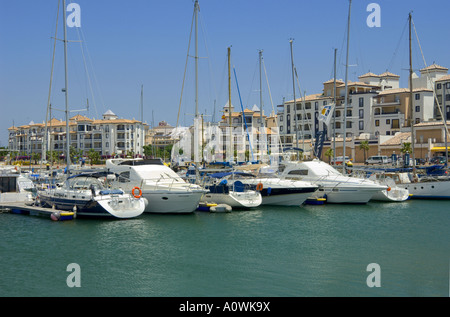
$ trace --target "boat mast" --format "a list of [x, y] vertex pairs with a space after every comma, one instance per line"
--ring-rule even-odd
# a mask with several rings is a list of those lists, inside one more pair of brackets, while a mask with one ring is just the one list
[[194, 131], [194, 157], [195, 163], [199, 163], [198, 150], [199, 141], [198, 138], [198, 120], [199, 116], [198, 111], [198, 13], [199, 9], [198, 0], [195, 0], [194, 7], [195, 30], [195, 54], [194, 58], [195, 62], [195, 108]]
[[47, 160], [47, 153], [46, 153], [49, 149], [51, 152], [51, 148], [49, 144], [49, 140], [51, 140], [51, 137], [49, 137], [48, 132], [48, 123], [51, 119], [51, 100], [50, 102], [51, 95], [53, 76], [54, 65], [55, 53], [57, 38], [58, 25], [59, 15], [59, 11], [60, 3], [58, 0], [58, 8], [57, 12], [56, 25], [54, 41], [52, 59], [50, 79], [48, 99], [45, 126], [45, 135], [43, 139], [42, 153], [41, 158], [41, 162], [42, 164], [43, 160]]
[[[337, 49], [335, 49], [334, 52], [334, 84], [333, 88], [334, 92], [333, 91], [334, 97], [334, 101], [333, 120], [333, 156], [335, 159], [336, 155], [336, 140], [335, 142], [336, 135], [335, 131], [336, 121], [335, 110], [336, 112], [336, 59]], [[334, 163], [336, 163], [336, 160], [334, 160]]]
[[68, 94], [68, 76], [67, 53], [67, 42], [66, 7], [66, 2], [67, 1], [63, 0], [63, 9], [64, 15], [63, 13], [64, 18], [63, 22], [64, 28], [64, 40], [63, 38], [64, 46], [64, 53], [65, 75], [65, 86], [64, 90], [65, 94], [65, 105], [66, 127], [66, 157], [67, 171], [67, 175], [69, 175], [70, 161], [70, 157], [69, 153], [70, 147], [70, 140], [69, 121], [69, 117]]
[[412, 98], [413, 94], [412, 79], [413, 72], [412, 63], [412, 54], [411, 43], [412, 35], [411, 24], [412, 16], [410, 11], [409, 16], [409, 64], [410, 68], [409, 77], [409, 100], [410, 123], [411, 131], [411, 142], [412, 154], [413, 178], [414, 182], [416, 178], [415, 154], [414, 148], [415, 146], [414, 119], [413, 121], [413, 103]]
[[233, 160], [234, 152], [232, 146], [232, 124], [231, 105], [231, 70], [230, 66], [231, 62], [231, 47], [227, 47], [228, 65], [228, 97], [229, 99], [228, 104], [229, 120], [229, 124], [230, 152], [230, 156], [231, 160]]
[[144, 133], [144, 126], [143, 119], [144, 121], [143, 114], [143, 83], [141, 86], [141, 98], [140, 102], [141, 122], [141, 131], [140, 135], [141, 137], [139, 151], [142, 156], [143, 156], [144, 152], [143, 145], [144, 147], [144, 142], [145, 138]]
[[261, 69], [262, 61], [262, 54], [263, 50], [259, 50], [259, 71], [260, 79], [259, 77], [260, 83], [260, 115], [261, 125], [260, 144], [260, 148], [261, 154], [260, 159], [262, 163], [262, 161], [266, 144], [265, 139], [263, 115], [263, 110], [262, 89], [262, 67]]
[[[295, 121], [295, 128], [296, 146], [297, 150], [299, 148], [298, 139], [298, 132], [297, 117], [296, 108], [297, 110], [296, 104], [295, 85], [294, 73], [295, 73], [294, 67], [293, 52], [293, 39], [291, 39], [290, 42], [291, 59], [292, 73], [293, 92], [294, 104], [293, 102], [294, 108], [294, 114], [295, 118], [294, 123]], [[297, 161], [299, 158], [297, 153], [297, 155]]]
[[351, 6], [352, 0], [349, 0], [348, 26], [347, 27], [347, 50], [346, 54], [345, 75], [345, 91], [344, 110], [344, 114], [343, 127], [344, 131], [343, 136], [343, 173], [346, 174], [346, 158], [345, 160], [346, 154], [346, 118], [347, 114], [348, 92], [348, 66], [349, 44], [350, 28], [351, 10]]

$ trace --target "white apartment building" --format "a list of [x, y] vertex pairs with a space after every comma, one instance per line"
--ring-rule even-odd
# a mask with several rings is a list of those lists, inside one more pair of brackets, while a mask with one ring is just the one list
[[[381, 135], [393, 135], [397, 132], [410, 130], [410, 93], [409, 88], [400, 88], [399, 82], [400, 76], [387, 71], [379, 75], [370, 72], [358, 77], [358, 82], [348, 81], [348, 101], [347, 110], [345, 114], [345, 83], [341, 80], [336, 80], [336, 104], [334, 116], [328, 127], [317, 119], [324, 106], [335, 102], [334, 93], [334, 78], [323, 83], [323, 92], [296, 99], [296, 109], [293, 100], [287, 101], [278, 107], [278, 122], [281, 140], [286, 147], [295, 145], [297, 136], [299, 140], [315, 138], [317, 132], [324, 131], [329, 141], [335, 136], [340, 138], [344, 136], [344, 130], [346, 137], [357, 137], [364, 133], [372, 139], [376, 139]], [[447, 68], [434, 64], [420, 70], [420, 76], [413, 74], [413, 106], [412, 119], [414, 124], [441, 119], [438, 109], [434, 100], [433, 89], [435, 89], [440, 105], [443, 101], [448, 102], [443, 109], [450, 120], [450, 77]]]
[[[103, 114], [103, 118], [99, 120], [91, 119], [81, 115], [77, 115], [69, 119], [70, 142], [70, 146], [81, 151], [85, 154], [92, 149], [98, 152], [103, 156], [111, 156], [115, 154], [123, 154], [132, 153], [136, 155], [143, 155], [143, 147], [146, 134], [148, 130], [148, 125], [140, 121], [127, 119], [120, 119], [110, 109]], [[61, 152], [65, 152], [66, 144], [66, 122], [53, 118], [47, 124], [48, 135], [45, 138], [45, 123], [40, 123], [36, 124], [33, 122], [27, 125], [9, 128], [9, 150], [30, 155], [35, 152], [41, 152], [46, 149]]]

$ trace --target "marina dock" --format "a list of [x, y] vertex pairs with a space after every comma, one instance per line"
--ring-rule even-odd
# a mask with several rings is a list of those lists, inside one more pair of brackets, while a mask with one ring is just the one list
[[40, 207], [29, 204], [22, 202], [0, 202], [0, 211], [8, 211], [14, 214], [19, 214], [37, 216], [48, 218], [55, 221], [59, 221], [72, 220], [76, 218], [75, 212], [71, 212], [49, 208]]

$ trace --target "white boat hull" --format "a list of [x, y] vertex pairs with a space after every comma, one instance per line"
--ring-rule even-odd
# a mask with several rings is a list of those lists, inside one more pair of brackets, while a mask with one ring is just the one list
[[[136, 217], [140, 215], [144, 212], [145, 207], [145, 203], [143, 199], [135, 199], [131, 198], [126, 201], [125, 205], [122, 198], [105, 199], [99, 198], [101, 199], [96, 199], [99, 205], [103, 207], [108, 213], [118, 218], [131, 218]], [[122, 203], [119, 203], [119, 199], [121, 199]]]
[[431, 181], [412, 183], [402, 184], [398, 184], [399, 187], [407, 189], [412, 196], [410, 197], [413, 199], [419, 198], [428, 199], [450, 199], [450, 180], [444, 180], [440, 181]]
[[408, 200], [410, 197], [409, 191], [403, 188], [397, 187], [399, 188], [391, 188], [391, 190], [385, 190], [378, 192], [373, 196], [371, 200], [379, 201], [398, 202], [402, 202]]
[[360, 204], [364, 204], [370, 201], [374, 195], [381, 192], [382, 188], [376, 189], [346, 188], [338, 188], [325, 188], [316, 192], [312, 197], [317, 198], [326, 198], [326, 203], [339, 203]]
[[203, 196], [202, 200], [209, 202], [213, 202], [217, 204], [225, 204], [230, 206], [233, 208], [250, 208], [259, 206], [262, 202], [262, 198], [260, 193], [255, 191], [238, 192], [230, 191], [228, 194], [224, 193], [207, 193]]
[[197, 192], [181, 192], [173, 191], [161, 192], [150, 190], [149, 191], [143, 190], [142, 197], [146, 199], [145, 213], [181, 214], [193, 213], [197, 208], [201, 198], [204, 193], [203, 191]]

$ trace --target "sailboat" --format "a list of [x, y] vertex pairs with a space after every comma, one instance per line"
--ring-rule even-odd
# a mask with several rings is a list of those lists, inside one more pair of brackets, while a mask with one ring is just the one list
[[63, 0], [64, 46], [65, 86], [63, 90], [65, 94], [66, 137], [66, 169], [67, 179], [62, 187], [58, 188], [45, 189], [38, 192], [35, 203], [37, 205], [65, 210], [71, 210], [76, 211], [78, 216], [92, 216], [96, 217], [101, 216], [121, 218], [132, 218], [138, 216], [144, 212], [145, 202], [142, 197], [135, 197], [120, 190], [111, 190], [104, 188], [99, 175], [93, 174], [78, 174], [70, 177], [70, 164], [71, 162], [69, 152], [70, 147], [69, 126], [68, 77], [67, 44], [66, 5], [66, 1]]

